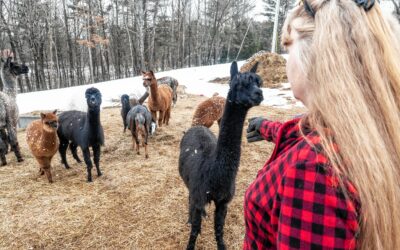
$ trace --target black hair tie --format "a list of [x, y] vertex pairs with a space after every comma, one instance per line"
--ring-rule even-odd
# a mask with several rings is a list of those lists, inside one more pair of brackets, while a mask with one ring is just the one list
[[308, 15], [309, 15], [314, 18], [315, 17], [315, 13], [311, 6], [308, 2], [307, 0], [303, 0], [304, 8]]
[[[375, 4], [375, 0], [354, 0], [354, 1], [358, 6], [363, 7], [365, 11], [369, 11], [374, 5]], [[308, 2], [307, 0], [302, 0], [301, 3], [303, 3], [304, 7], [304, 9], [308, 15], [312, 17], [313, 19], [315, 16], [315, 12], [312, 7]]]
[[354, 0], [357, 5], [361, 7], [362, 6], [366, 12], [367, 11], [368, 11], [374, 6], [375, 0]]

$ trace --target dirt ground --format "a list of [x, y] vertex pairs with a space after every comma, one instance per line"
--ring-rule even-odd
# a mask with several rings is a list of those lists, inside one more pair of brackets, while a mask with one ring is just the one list
[[[93, 183], [86, 183], [86, 169], [84, 163], [77, 164], [68, 152], [69, 162], [72, 168], [67, 170], [62, 167], [58, 153], [53, 160], [52, 169], [54, 184], [49, 184], [45, 176], [38, 176], [38, 165], [28, 150], [25, 138], [25, 131], [20, 131], [18, 135], [25, 161], [17, 164], [14, 154], [7, 154], [8, 165], [0, 168], [0, 249], [167, 249], [185, 249], [190, 228], [186, 223], [188, 216], [188, 192], [178, 172], [179, 143], [184, 131], [189, 128], [194, 109], [206, 97], [181, 95], [173, 111], [169, 126], [161, 128], [149, 142], [150, 158], [146, 160], [143, 151], [141, 155], [136, 155], [132, 149], [131, 137], [128, 132], [124, 135], [119, 108], [103, 109], [101, 119], [105, 132], [105, 145], [102, 149], [101, 166], [103, 177], [97, 177], [93, 168]], [[228, 249], [241, 249], [245, 230], [243, 215], [243, 201], [245, 191], [273, 150], [273, 143], [261, 142], [249, 144], [243, 138], [241, 163], [237, 177], [236, 194], [229, 206], [225, 228], [225, 239]], [[207, 207], [208, 216], [203, 221], [202, 232], [197, 241], [197, 249], [216, 249], [213, 228], [213, 214], [214, 208], [212, 204]], [[251, 110], [248, 117], [261, 115], [272, 119], [285, 120], [305, 111], [299, 108], [289, 110], [264, 107], [256, 107]], [[212, 131], [217, 134], [218, 126], [214, 123]]]

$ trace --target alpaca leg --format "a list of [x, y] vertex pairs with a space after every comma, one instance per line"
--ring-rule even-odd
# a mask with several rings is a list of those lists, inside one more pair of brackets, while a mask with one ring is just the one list
[[66, 157], [66, 153], [69, 143], [67, 140], [64, 140], [60, 138], [59, 151], [61, 159], [62, 164], [64, 164], [65, 168], [67, 169], [71, 168], [70, 167], [67, 161]]
[[89, 148], [86, 148], [82, 149], [83, 154], [85, 163], [86, 163], [87, 169], [87, 180], [88, 182], [92, 182], [92, 177], [91, 170], [93, 167], [93, 165], [90, 156], [90, 152]]
[[140, 155], [140, 143], [138, 139], [136, 137], [136, 142], [135, 140], [136, 146], [136, 151], [137, 155]]
[[48, 167], [44, 168], [44, 173], [45, 173], [47, 178], [49, 182], [49, 183], [53, 183], [51, 172], [50, 167], [49, 165]]
[[9, 143], [7, 134], [5, 130], [6, 129], [1, 129], [0, 132], [0, 140], [4, 143], [5, 149], [5, 154], [7, 154], [9, 149]]
[[136, 148], [136, 141], [133, 135], [132, 136], [132, 149], [135, 150]]
[[36, 158], [40, 166], [41, 171], [41, 175], [44, 172], [49, 182], [49, 183], [53, 183], [50, 167], [50, 159], [46, 157], [38, 157]]
[[164, 122], [167, 126], [169, 123], [169, 122], [171, 111], [171, 107], [169, 107], [166, 112], [164, 120]]
[[157, 112], [155, 111], [151, 111], [152, 119], [153, 120], [156, 122], [157, 120]]
[[7, 165], [6, 157], [5, 156], [5, 152], [0, 152], [1, 166], [3, 166]]
[[159, 118], [158, 119], [159, 127], [162, 127], [163, 119], [164, 121], [165, 111], [159, 111]]
[[20, 148], [18, 142], [17, 142], [11, 146], [12, 150], [12, 152], [13, 150], [18, 162], [23, 162], [24, 160], [20, 151]]
[[218, 250], [222, 250], [226, 249], [226, 247], [223, 238], [223, 230], [226, 216], [227, 212], [227, 203], [216, 203], [216, 208], [214, 218], [214, 227]]
[[187, 246], [187, 250], [194, 250], [197, 237], [201, 230], [201, 224], [202, 218], [201, 213], [202, 215], [202, 210], [197, 208], [194, 208], [191, 215], [191, 231], [189, 241]]
[[96, 167], [97, 173], [98, 176], [102, 176], [102, 172], [101, 172], [99, 163], [100, 159], [101, 149], [100, 145], [96, 145], [92, 147], [94, 156], [94, 162]]
[[136, 152], [139, 156], [140, 153], [139, 150], [139, 143], [137, 131], [136, 134], [134, 131], [132, 134], [132, 140], [133, 150], [137, 149], [136, 150]]
[[22, 162], [23, 160], [20, 150], [20, 149], [17, 137], [16, 129], [10, 125], [8, 124], [7, 128], [8, 132], [9, 141], [11, 146], [12, 152], [13, 150], [18, 162]]
[[81, 163], [82, 162], [77, 153], [77, 145], [76, 145], [72, 143], [70, 143], [69, 146], [70, 149], [74, 159], [79, 163]]
[[148, 142], [148, 133], [146, 133], [145, 138], [143, 140], [143, 145], [145, 149], [145, 157], [148, 158], [149, 158], [147, 146], [148, 145], [147, 140]]

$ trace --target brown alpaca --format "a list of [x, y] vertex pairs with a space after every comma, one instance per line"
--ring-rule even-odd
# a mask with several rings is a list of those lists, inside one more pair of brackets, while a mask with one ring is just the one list
[[197, 107], [194, 114], [192, 121], [192, 126], [196, 126], [200, 125], [209, 128], [213, 125], [214, 121], [217, 121], [219, 126], [220, 125], [220, 121], [223, 114], [226, 99], [223, 97], [219, 97], [217, 93], [210, 98], [200, 103]]
[[150, 87], [150, 95], [148, 101], [148, 106], [151, 113], [154, 121], [157, 121], [157, 112], [159, 112], [158, 123], [159, 128], [164, 124], [168, 125], [170, 117], [172, 101], [173, 96], [173, 92], [170, 86], [166, 85], [167, 84], [158, 85], [155, 77], [153, 71], [147, 72], [142, 72], [144, 82], [142, 83], [146, 87]]
[[40, 175], [46, 174], [48, 181], [52, 184], [51, 165], [51, 160], [53, 156], [57, 153], [59, 145], [59, 140], [57, 135], [58, 119], [56, 115], [56, 110], [49, 113], [41, 113], [41, 120], [34, 121], [28, 126], [26, 130], [27, 136], [27, 143], [32, 153], [35, 157], [38, 162], [40, 167], [39, 171]]

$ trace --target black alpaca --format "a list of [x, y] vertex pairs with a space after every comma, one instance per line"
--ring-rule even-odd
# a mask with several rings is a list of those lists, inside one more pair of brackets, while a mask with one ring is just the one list
[[121, 106], [122, 104], [121, 111], [121, 115], [123, 122], [124, 129], [123, 132], [125, 133], [128, 124], [126, 118], [129, 111], [130, 111], [131, 107], [129, 96], [126, 94], [125, 94], [121, 96]]
[[89, 147], [92, 147], [94, 157], [94, 161], [97, 171], [98, 176], [102, 175], [99, 164], [100, 158], [100, 148], [104, 143], [104, 134], [102, 126], [100, 122], [100, 106], [102, 102], [101, 94], [99, 90], [95, 88], [88, 88], [85, 94], [87, 101], [88, 109], [88, 113], [77, 111], [67, 111], [62, 113], [59, 117], [59, 127], [57, 132], [60, 140], [59, 152], [63, 163], [67, 169], [70, 168], [66, 159], [66, 152], [69, 144], [74, 159], [78, 162], [81, 162], [77, 154], [77, 145], [81, 148], [87, 168], [87, 181], [91, 183], [92, 179], [91, 170], [93, 166], [90, 156], [90, 151]]
[[216, 208], [214, 216], [214, 228], [218, 249], [225, 249], [225, 244], [223, 238], [223, 229], [227, 212], [228, 203], [232, 200], [235, 190], [235, 181], [240, 161], [242, 131], [245, 118], [248, 110], [252, 107], [260, 104], [263, 99], [262, 92], [260, 88], [261, 82], [260, 78], [255, 73], [257, 66], [256, 64], [249, 73], [238, 73], [237, 62], [233, 62], [231, 66], [231, 72], [230, 89], [228, 93], [227, 100], [222, 118], [218, 140], [209, 129], [203, 126], [196, 126], [189, 129], [183, 137], [180, 144], [179, 173], [189, 190], [189, 221], [191, 224], [191, 231], [187, 249], [194, 249], [197, 237], [201, 230], [201, 225], [202, 217], [205, 213], [204, 209], [206, 204], [214, 201]]

